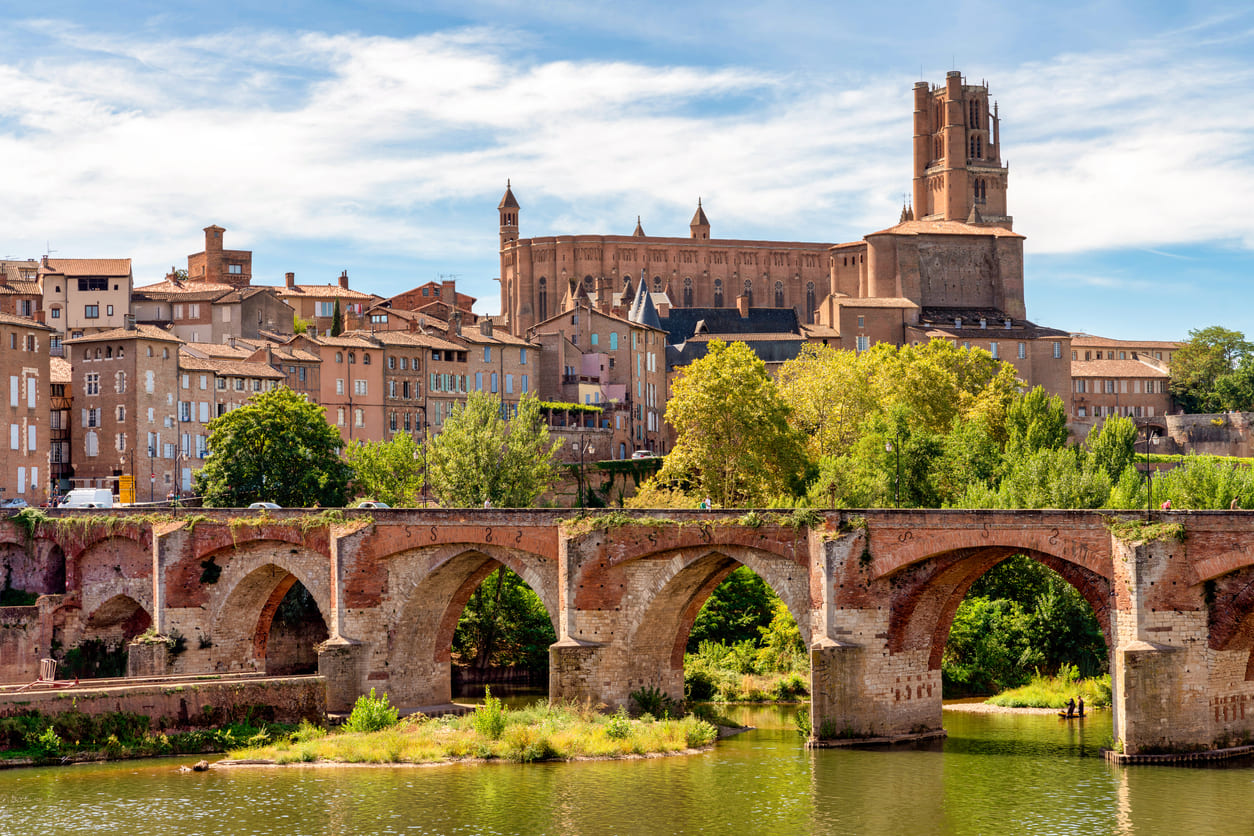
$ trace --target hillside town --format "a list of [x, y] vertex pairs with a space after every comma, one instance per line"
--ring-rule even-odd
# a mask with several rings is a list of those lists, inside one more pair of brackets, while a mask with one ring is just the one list
[[189, 495], [208, 450], [209, 423], [259, 394], [283, 385], [319, 404], [344, 441], [384, 441], [404, 432], [421, 441], [437, 434], [452, 411], [474, 391], [497, 395], [507, 415], [525, 395], [539, 398], [563, 459], [607, 460], [667, 454], [674, 440], [664, 418], [672, 381], [715, 340], [745, 342], [772, 372], [812, 343], [861, 353], [876, 344], [915, 345], [938, 339], [1012, 363], [1023, 384], [1062, 397], [1077, 439], [1112, 414], [1140, 419], [1147, 434], [1166, 435], [1173, 406], [1168, 384], [1175, 342], [1116, 340], [1039, 325], [1026, 317], [1023, 236], [1008, 213], [1008, 167], [1001, 158], [1000, 116], [985, 84], [970, 84], [955, 70], [940, 85], [915, 84], [912, 195], [895, 224], [850, 243], [718, 239], [699, 199], [687, 235], [649, 236], [639, 219], [631, 235], [567, 233], [520, 238], [523, 207], [508, 182], [499, 204], [500, 314], [476, 314], [477, 299], [459, 291], [454, 280], [429, 281], [389, 297], [350, 283], [349, 269], [329, 281], [254, 276], [252, 251], [227, 248], [223, 226], [205, 227], [203, 248], [161, 278], [134, 275], [131, 259], [114, 252], [0, 261], [0, 359], [10, 379], [10, 444], [3, 451], [3, 502], [44, 505], [74, 488], [107, 488], [131, 503]]

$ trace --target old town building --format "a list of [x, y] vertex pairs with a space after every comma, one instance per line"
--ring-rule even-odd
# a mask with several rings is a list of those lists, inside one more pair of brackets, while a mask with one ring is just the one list
[[293, 331], [294, 311], [271, 288], [182, 281], [170, 275], [162, 283], [135, 288], [133, 295], [134, 314], [137, 322], [161, 326], [187, 342], [224, 342], [232, 338], [258, 338], [264, 333], [289, 334]]
[[1082, 333], [1071, 335], [1069, 418], [1074, 434], [1082, 438], [1108, 416], [1115, 415], [1139, 419], [1161, 432], [1166, 430], [1165, 416], [1173, 410], [1174, 404], [1170, 392], [1170, 359], [1181, 343], [1166, 341], [1134, 341], [1116, 340]]
[[174, 484], [178, 432], [175, 396], [180, 340], [162, 329], [144, 324], [94, 333], [66, 340], [67, 358], [72, 364], [74, 399], [72, 422], [74, 487], [116, 487], [119, 475], [133, 476], [138, 499], [164, 497]]
[[45, 256], [40, 263], [39, 275], [46, 321], [57, 333], [58, 340], [123, 327], [130, 312], [133, 279], [130, 259], [55, 259]]
[[32, 506], [43, 503], [48, 497], [49, 460], [50, 364], [48, 345], [52, 329], [29, 319], [5, 313], [0, 315], [0, 379], [8, 379], [8, 396], [4, 423], [7, 427], [7, 443], [0, 445], [0, 500], [21, 499]]
[[0, 313], [4, 313], [43, 321], [43, 293], [38, 280], [39, 262], [34, 260], [0, 260]]
[[73, 407], [72, 366], [63, 356], [50, 357], [49, 378], [49, 478], [50, 494], [55, 495], [63, 494], [72, 488], [73, 461], [72, 411]]

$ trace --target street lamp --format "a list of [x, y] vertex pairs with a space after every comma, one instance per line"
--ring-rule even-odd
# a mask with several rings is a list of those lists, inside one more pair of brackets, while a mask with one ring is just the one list
[[895, 453], [896, 465], [895, 496], [895, 508], [900, 508], [900, 457], [901, 435], [899, 430], [895, 437], [897, 442], [890, 441], [886, 442], [885, 447], [886, 452]]
[[580, 455], [580, 464], [577, 479], [577, 499], [578, 507], [585, 507], [585, 497], [583, 485], [585, 446], [586, 448], [586, 453], [590, 455], [595, 452], [595, 446], [590, 442], [585, 445], [582, 441], [577, 440], [572, 443], [572, 449], [577, 449]]
[[1145, 434], [1145, 465], [1147, 484], [1147, 499], [1146, 520], [1149, 521], [1152, 517], [1152, 480], [1154, 472], [1149, 459], [1150, 449], [1151, 444], [1157, 446], [1159, 440], [1157, 436], [1153, 436], [1150, 422], [1147, 419], [1144, 424]]

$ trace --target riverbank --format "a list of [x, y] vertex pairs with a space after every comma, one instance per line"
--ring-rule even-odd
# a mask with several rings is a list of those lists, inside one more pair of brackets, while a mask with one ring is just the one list
[[400, 720], [384, 717], [376, 728], [349, 720], [342, 731], [329, 731], [307, 724], [285, 738], [265, 745], [236, 748], [229, 752], [229, 762], [288, 764], [429, 764], [496, 760], [523, 763], [553, 760], [609, 759], [676, 754], [709, 748], [719, 736], [716, 726], [691, 715], [678, 719], [632, 718], [622, 711], [606, 716], [587, 706], [538, 704], [512, 711], [491, 698], [468, 715], [435, 717], [416, 715]]
[[971, 702], [947, 702], [943, 704], [943, 710], [976, 714], [1026, 714], [1053, 715], [1057, 714], [1057, 709], [1049, 707], [1006, 706], [996, 705], [981, 701], [973, 701]]

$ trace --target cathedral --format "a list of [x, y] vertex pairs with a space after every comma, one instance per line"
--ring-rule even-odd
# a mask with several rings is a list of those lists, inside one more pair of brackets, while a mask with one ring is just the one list
[[1023, 240], [1007, 210], [1008, 167], [1001, 162], [1000, 117], [985, 84], [968, 84], [956, 70], [940, 85], [914, 84], [912, 204], [904, 206], [897, 224], [847, 243], [718, 239], [699, 200], [686, 237], [647, 236], [639, 221], [632, 235], [577, 234], [519, 238], [520, 206], [509, 185], [499, 205], [502, 315], [512, 333], [523, 336], [534, 326], [580, 303], [608, 312], [627, 310], [643, 284], [664, 320], [672, 309], [731, 309], [748, 318], [759, 309], [792, 309], [803, 338], [858, 351], [884, 340], [900, 346], [941, 337], [960, 345], [981, 347], [1016, 366], [1023, 381], [1066, 396], [1070, 380], [1069, 334], [1028, 322], [1024, 303]]

